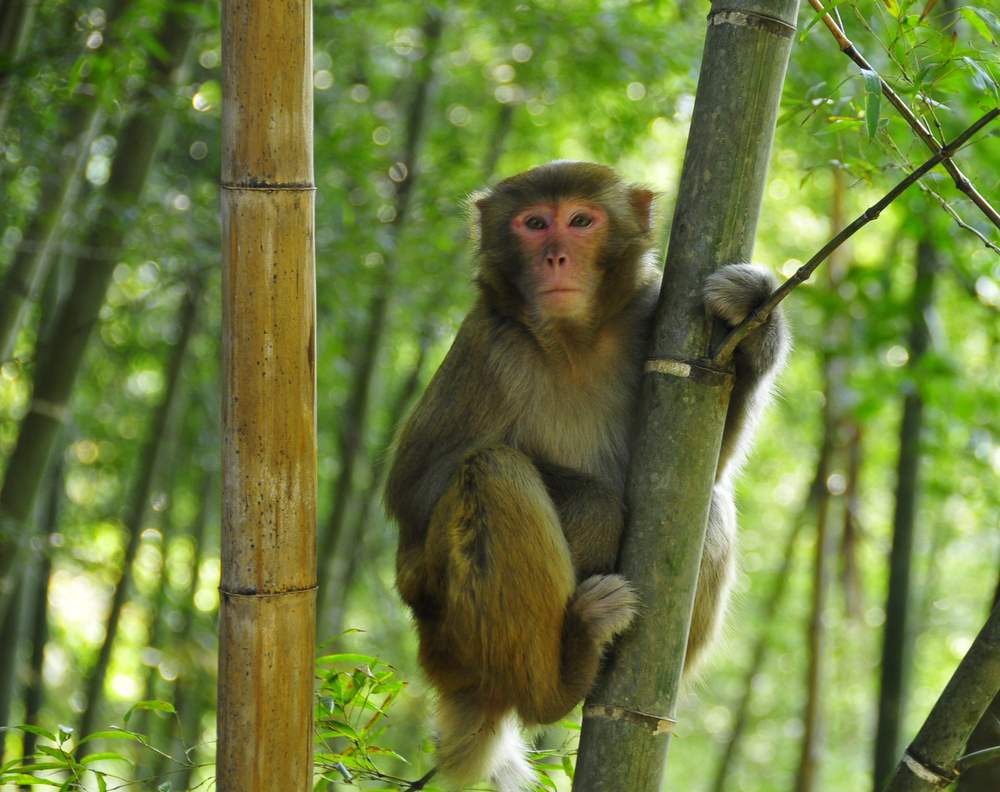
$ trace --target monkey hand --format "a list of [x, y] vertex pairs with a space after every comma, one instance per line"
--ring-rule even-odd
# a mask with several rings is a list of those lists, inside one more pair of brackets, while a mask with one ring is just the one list
[[[763, 303], [779, 284], [776, 278], [769, 270], [750, 264], [732, 264], [719, 269], [706, 279], [703, 293], [708, 312], [732, 327], [738, 325], [758, 306]], [[737, 373], [743, 370], [757, 378], [778, 367], [785, 357], [789, 346], [789, 337], [781, 310], [777, 308], [769, 316], [766, 322], [750, 334], [739, 346], [736, 357]]]
[[731, 326], [739, 325], [752, 310], [765, 301], [777, 286], [777, 280], [769, 271], [761, 267], [749, 264], [733, 264], [720, 268], [706, 279], [704, 291], [705, 302], [711, 314], [721, 319]]

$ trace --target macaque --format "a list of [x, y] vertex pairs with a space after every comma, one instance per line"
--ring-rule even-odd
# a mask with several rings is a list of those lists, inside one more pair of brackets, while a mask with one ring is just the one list
[[[525, 790], [533, 778], [518, 726], [549, 723], [564, 717], [592, 688], [605, 647], [631, 624], [639, 603], [630, 582], [613, 572], [626, 513], [625, 483], [636, 427], [637, 399], [661, 277], [651, 258], [653, 191], [624, 183], [612, 168], [592, 163], [557, 161], [511, 177], [473, 199], [478, 215], [478, 297], [439, 370], [400, 434], [386, 492], [387, 508], [400, 526], [396, 585], [418, 624], [421, 664], [439, 695], [439, 774], [458, 789], [490, 776], [501, 792]], [[741, 344], [735, 358], [735, 383], [727, 416], [688, 647], [689, 668], [716, 632], [734, 573], [735, 515], [731, 479], [746, 450], [746, 437], [789, 344], [783, 320], [779, 312]], [[747, 264], [724, 267], [708, 278], [703, 291], [707, 311], [733, 326], [769, 295], [775, 283], [770, 273]]]

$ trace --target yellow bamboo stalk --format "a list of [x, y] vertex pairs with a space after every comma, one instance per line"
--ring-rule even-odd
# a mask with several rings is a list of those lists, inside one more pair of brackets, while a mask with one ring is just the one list
[[222, 8], [223, 66], [222, 216], [223, 236], [223, 511], [218, 723], [217, 786], [221, 792], [305, 792], [312, 788], [312, 710], [316, 571], [315, 522], [316, 481], [314, 207], [312, 148], [312, 16], [310, 0], [224, 0]]

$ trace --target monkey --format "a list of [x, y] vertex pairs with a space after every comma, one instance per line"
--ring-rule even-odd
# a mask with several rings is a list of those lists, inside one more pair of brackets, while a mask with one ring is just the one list
[[[652, 252], [654, 192], [625, 182], [611, 167], [587, 162], [554, 161], [506, 179], [470, 200], [478, 216], [477, 297], [443, 361], [398, 436], [385, 493], [387, 509], [400, 528], [395, 583], [417, 624], [420, 664], [438, 694], [438, 770], [454, 789], [490, 777], [501, 792], [527, 789], [533, 778], [518, 726], [550, 723], [564, 717], [591, 690], [606, 646], [631, 624], [639, 605], [633, 586], [614, 571], [626, 513], [626, 474], [636, 433], [637, 400], [661, 279]], [[735, 381], [725, 425], [689, 639], [687, 668], [693, 667], [718, 628], [734, 574], [733, 546], [736, 524], [731, 479], [747, 451], [747, 439], [788, 350], [789, 338], [780, 310], [741, 344], [734, 355]], [[744, 263], [721, 268], [706, 279], [702, 298], [710, 315], [733, 327], [770, 294], [776, 281], [768, 271]]]

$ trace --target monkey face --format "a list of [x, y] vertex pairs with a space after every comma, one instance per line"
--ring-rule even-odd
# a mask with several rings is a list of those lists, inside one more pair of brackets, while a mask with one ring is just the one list
[[553, 201], [535, 203], [519, 211], [512, 217], [510, 228], [521, 250], [524, 264], [523, 287], [525, 295], [542, 318], [581, 319], [590, 316], [600, 274], [596, 264], [607, 237], [609, 221], [607, 212], [599, 204], [579, 198], [565, 198]]
[[647, 277], [645, 255], [651, 244], [651, 207], [654, 193], [640, 186], [626, 184], [613, 169], [593, 163], [557, 160], [503, 180], [493, 188], [472, 196], [471, 204], [478, 213], [479, 264], [478, 283], [489, 308], [531, 328], [537, 336], [598, 329], [627, 305]]

